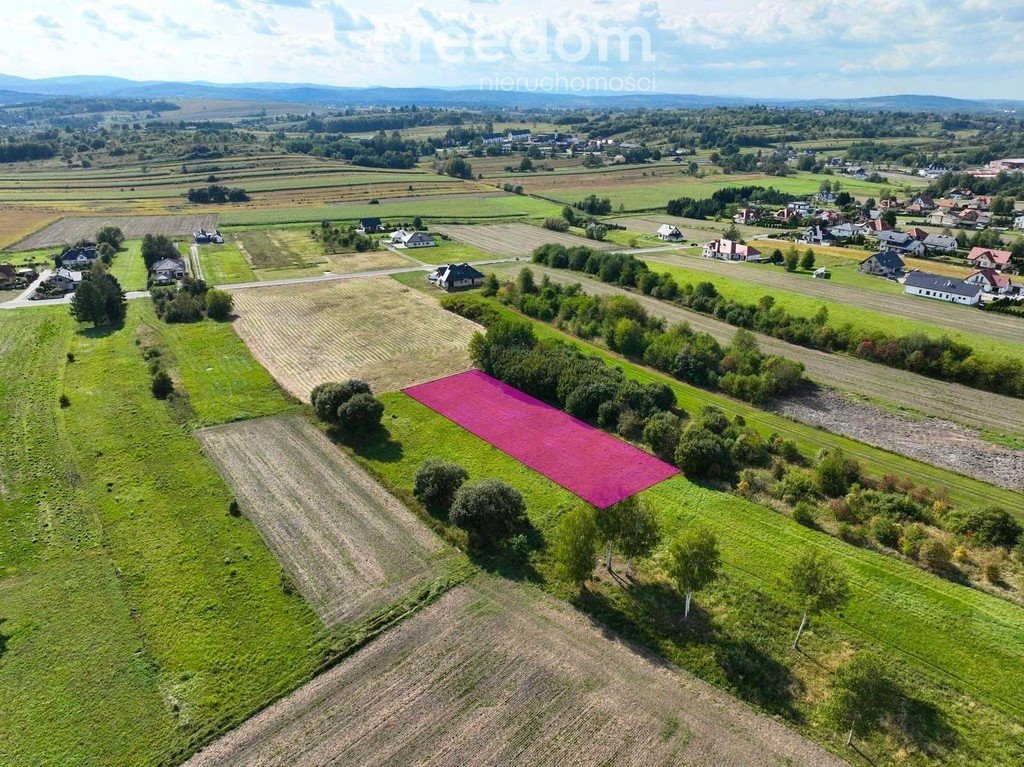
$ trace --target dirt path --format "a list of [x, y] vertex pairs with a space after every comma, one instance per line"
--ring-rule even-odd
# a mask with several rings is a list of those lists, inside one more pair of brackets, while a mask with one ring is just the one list
[[903, 295], [891, 295], [853, 286], [839, 284], [828, 280], [817, 280], [792, 276], [776, 267], [765, 265], [754, 267], [675, 255], [659, 254], [655, 261], [682, 266], [689, 269], [721, 277], [725, 276], [751, 283], [807, 295], [825, 300], [838, 302], [964, 332], [973, 332], [1016, 343], [1024, 343], [1024, 320], [1015, 317]]
[[193, 243], [189, 247], [189, 253], [193, 279], [198, 280], [205, 280], [202, 268], [198, 244]]
[[236, 423], [197, 432], [205, 451], [237, 495], [243, 513], [254, 523], [281, 564], [325, 624], [331, 627], [360, 618], [406, 594], [414, 584], [429, 580], [436, 567], [455, 553], [302, 416], [286, 416]]
[[791, 397], [778, 403], [774, 409], [789, 418], [940, 467], [1012, 490], [1024, 490], [1024, 452], [993, 444], [983, 439], [977, 432], [946, 420], [931, 418], [913, 420], [889, 413], [873, 405], [853, 401], [833, 391], [823, 390], [801, 397]]
[[[975, 428], [988, 428], [1000, 433], [1024, 434], [1024, 400], [986, 392], [957, 384], [932, 379], [920, 375], [843, 355], [826, 353], [791, 344], [762, 334], [755, 334], [764, 353], [779, 355], [804, 363], [809, 379], [824, 385], [937, 418], [953, 420]], [[625, 294], [636, 298], [652, 315], [665, 318], [670, 324], [686, 322], [695, 330], [709, 333], [721, 343], [729, 343], [738, 329], [711, 317], [589, 278], [584, 275], [533, 265], [536, 273], [549, 275], [552, 280], [563, 283], [580, 282], [590, 294], [604, 295]]]
[[668, 664], [642, 656], [573, 609], [530, 588], [484, 576], [453, 591], [312, 682], [260, 714], [192, 758], [185, 767], [319, 767], [326, 764], [401, 767], [405, 765], [531, 765], [687, 765], [691, 767], [754, 767], [783, 764], [837, 767], [844, 763], [780, 724]]

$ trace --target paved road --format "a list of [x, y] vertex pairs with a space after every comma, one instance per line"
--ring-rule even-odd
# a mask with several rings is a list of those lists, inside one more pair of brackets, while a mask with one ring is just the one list
[[[830, 354], [795, 345], [761, 334], [756, 334], [762, 351], [801, 362], [805, 365], [808, 378], [826, 386], [943, 419], [956, 421], [978, 428], [989, 428], [999, 432], [1024, 433], [1024, 400], [982, 391], [839, 354]], [[623, 294], [636, 298], [652, 315], [662, 317], [671, 324], [686, 322], [695, 330], [708, 333], [722, 343], [729, 343], [738, 329], [729, 324], [687, 309], [588, 278], [584, 275], [560, 271], [535, 265], [533, 270], [561, 283], [580, 282], [590, 294], [605, 295]]]
[[809, 296], [860, 307], [890, 315], [927, 323], [959, 331], [976, 333], [1016, 343], [1024, 343], [1024, 322], [1019, 318], [907, 295], [887, 294], [863, 288], [835, 283], [829, 280], [816, 280], [791, 275], [777, 267], [762, 265], [757, 267], [669, 254], [664, 254], [654, 260], [700, 272], [799, 293]]

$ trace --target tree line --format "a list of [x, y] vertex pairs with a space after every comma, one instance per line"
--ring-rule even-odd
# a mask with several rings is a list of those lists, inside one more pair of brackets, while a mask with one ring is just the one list
[[871, 334], [848, 323], [838, 327], [829, 324], [827, 308], [823, 306], [813, 317], [796, 316], [777, 306], [772, 295], [766, 294], [755, 304], [744, 303], [722, 296], [711, 281], [680, 285], [669, 273], [655, 274], [645, 262], [629, 254], [605, 253], [584, 248], [568, 250], [559, 245], [545, 245], [535, 251], [534, 260], [552, 267], [587, 273], [605, 282], [632, 289], [717, 318], [734, 326], [757, 331], [797, 345], [829, 352], [845, 352], [867, 360], [942, 380], [954, 381], [971, 387], [1016, 397], [1024, 397], [1024, 364], [1014, 358], [980, 355], [969, 346], [944, 336], [936, 339], [921, 333], [894, 335], [877, 332]]

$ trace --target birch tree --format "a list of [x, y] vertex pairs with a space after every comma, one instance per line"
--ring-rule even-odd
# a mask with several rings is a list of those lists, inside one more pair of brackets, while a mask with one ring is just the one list
[[796, 558], [790, 567], [788, 575], [790, 588], [800, 601], [803, 608], [803, 615], [793, 645], [793, 649], [799, 649], [799, 641], [808, 624], [810, 616], [842, 607], [850, 598], [849, 584], [846, 574], [830, 556], [818, 548], [808, 548]]
[[711, 583], [718, 577], [721, 565], [721, 560], [716, 538], [712, 532], [702, 527], [685, 531], [669, 544], [663, 567], [667, 574], [675, 583], [680, 592], [685, 594], [684, 620], [688, 619], [693, 592], [702, 589]]

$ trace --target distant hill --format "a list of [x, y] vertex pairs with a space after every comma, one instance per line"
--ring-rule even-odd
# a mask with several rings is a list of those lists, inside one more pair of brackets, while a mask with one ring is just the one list
[[324, 107], [400, 106], [414, 104], [426, 107], [502, 108], [699, 108], [761, 104], [803, 108], [952, 112], [991, 112], [1024, 109], [1024, 102], [1012, 101], [970, 100], [928, 95], [900, 95], [845, 99], [782, 99], [683, 94], [559, 94], [435, 88], [351, 88], [310, 84], [264, 83], [221, 84], [202, 82], [137, 81], [106, 76], [74, 76], [38, 79], [30, 79], [0, 74], [0, 103], [12, 103], [10, 94], [24, 94], [23, 102], [45, 96], [170, 99], [208, 99], [275, 102]]

